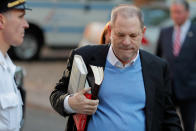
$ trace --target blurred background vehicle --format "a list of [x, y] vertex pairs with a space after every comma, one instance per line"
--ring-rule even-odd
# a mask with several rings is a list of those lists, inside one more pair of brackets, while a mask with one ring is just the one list
[[29, 23], [30, 28], [26, 30], [24, 41], [24, 43], [19, 47], [14, 48], [10, 49], [9, 53], [12, 58], [14, 56], [19, 59], [26, 60], [34, 59], [38, 58], [42, 47], [45, 45], [49, 47], [58, 48], [70, 48], [77, 47], [78, 43], [82, 38], [82, 34], [87, 24], [94, 21], [107, 22], [110, 18], [110, 13], [113, 7], [117, 5], [117, 4], [130, 3], [133, 1], [131, 0], [28, 0], [26, 4], [34, 10], [30, 12], [25, 16]]
[[[144, 15], [144, 20], [147, 30], [142, 44], [142, 48], [154, 54], [156, 49], [156, 44], [159, 34], [160, 28], [170, 25], [172, 22], [169, 16], [169, 5], [173, 0], [148, 0], [154, 3], [143, 6], [141, 1], [146, 1], [147, 4], [147, 0], [28, 0], [27, 5], [33, 9], [26, 17], [30, 25], [30, 28], [26, 30], [24, 42], [20, 47], [12, 48], [9, 51], [10, 56], [13, 58], [17, 58], [21, 60], [30, 60], [39, 58], [43, 46], [51, 47], [49, 48], [53, 49], [64, 48], [69, 49], [77, 47], [80, 40], [84, 41], [83, 37], [86, 31], [83, 30], [90, 30], [84, 28], [95, 28], [99, 30], [100, 27], [94, 27], [95, 25], [99, 26], [105, 24], [110, 18], [110, 12], [115, 5], [126, 3], [140, 3], [137, 5], [141, 5]], [[196, 1], [192, 0], [188, 0], [191, 6], [191, 18], [195, 19], [194, 17], [196, 13]], [[96, 23], [103, 23], [101, 24], [91, 24], [95, 22]], [[87, 37], [90, 38], [90, 36]]]
[[159, 32], [161, 27], [163, 27], [163, 23], [164, 23], [170, 19], [169, 10], [169, 6], [165, 3], [153, 3], [153, 4], [146, 6], [141, 6], [144, 17], [144, 25], [145, 25], [147, 29], [144, 37], [145, 41], [142, 42], [142, 44], [141, 48], [149, 52], [154, 53], [156, 49], [156, 43], [158, 38]]
[[21, 124], [21, 127], [25, 126], [24, 125], [25, 114], [26, 100], [26, 91], [24, 87], [24, 69], [22, 67], [18, 66], [16, 68], [14, 79], [15, 77], [15, 81], [17, 86], [20, 91], [22, 97], [23, 103], [23, 116]]

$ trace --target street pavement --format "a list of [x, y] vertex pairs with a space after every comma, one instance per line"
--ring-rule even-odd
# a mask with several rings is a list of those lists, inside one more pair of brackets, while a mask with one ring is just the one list
[[24, 83], [24, 87], [26, 90], [26, 105], [25, 122], [24, 126], [23, 131], [63, 131], [65, 128], [65, 122], [66, 122], [65, 118], [61, 116], [53, 110], [50, 104], [49, 99], [50, 94], [54, 88], [59, 79], [61, 78], [64, 70], [65, 71], [67, 58], [70, 52], [70, 51], [63, 50], [51, 51], [47, 49], [45, 49], [40, 59], [39, 60], [29, 61], [14, 61], [14, 62], [17, 66], [21, 66], [25, 71]]
[[23, 131], [64, 131], [65, 129], [65, 122], [66, 122], [65, 118], [61, 117], [60, 117], [54, 113], [44, 110], [37, 108], [27, 106], [25, 120], [24, 126], [22, 130]]
[[40, 59], [39, 60], [29, 61], [15, 61], [15, 65], [20, 66], [24, 69], [25, 74], [24, 79], [24, 87], [26, 90], [27, 94], [27, 98], [26, 100], [28, 105], [41, 108], [47, 110], [53, 111], [53, 110], [49, 102], [49, 98], [50, 94], [54, 88], [59, 79], [61, 78], [64, 70], [65, 70], [66, 66], [66, 62], [69, 55], [70, 51], [63, 50], [59, 50], [53, 51], [54, 50], [45, 49], [42, 54]]

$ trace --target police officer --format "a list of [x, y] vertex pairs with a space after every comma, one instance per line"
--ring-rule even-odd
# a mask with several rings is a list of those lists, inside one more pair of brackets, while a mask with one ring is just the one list
[[7, 53], [8, 49], [12, 46], [19, 46], [23, 41], [25, 30], [25, 29], [29, 27], [29, 26], [26, 20], [24, 19], [26, 7], [25, 6], [25, 0], [0, 0], [0, 131], [19, 131], [21, 126], [22, 114], [22, 106], [23, 104], [19, 90], [18, 90], [14, 80], [14, 75], [16, 67], [12, 62]]

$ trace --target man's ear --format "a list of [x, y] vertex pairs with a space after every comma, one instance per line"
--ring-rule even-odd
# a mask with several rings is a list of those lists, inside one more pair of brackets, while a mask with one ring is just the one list
[[146, 31], [146, 27], [144, 25], [143, 30], [142, 32], [143, 34], [144, 35]]
[[4, 16], [0, 13], [0, 29], [3, 29], [3, 26], [5, 22], [4, 20]]

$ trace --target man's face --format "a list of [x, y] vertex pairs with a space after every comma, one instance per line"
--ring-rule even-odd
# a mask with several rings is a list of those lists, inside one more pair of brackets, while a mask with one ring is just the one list
[[183, 5], [179, 4], [173, 4], [170, 8], [170, 13], [171, 17], [176, 25], [180, 25], [184, 24], [184, 22], [188, 19], [189, 15], [189, 11], [187, 11]]
[[9, 46], [16, 46], [20, 45], [23, 41], [25, 30], [25, 29], [29, 27], [28, 23], [27, 22], [24, 18], [25, 12], [24, 10], [17, 10], [13, 9], [15, 10], [10, 10], [5, 16], [5, 21], [3, 31], [4, 39]]
[[138, 51], [140, 47], [142, 38], [145, 31], [145, 29], [141, 29], [141, 26], [138, 17], [124, 18], [120, 17], [122, 16], [117, 16], [117, 18], [115, 22], [111, 27], [109, 31], [110, 31], [112, 47], [113, 47], [113, 50], [118, 59], [125, 63], [130, 61], [136, 56]]

